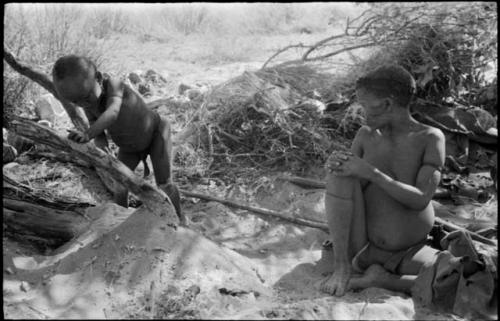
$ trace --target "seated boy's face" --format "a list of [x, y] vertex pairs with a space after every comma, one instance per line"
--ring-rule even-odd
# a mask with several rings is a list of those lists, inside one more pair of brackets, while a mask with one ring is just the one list
[[97, 101], [101, 93], [99, 85], [95, 78], [80, 74], [77, 76], [67, 77], [62, 80], [54, 80], [54, 83], [56, 90], [63, 98], [84, 108], [88, 108], [97, 104]]
[[386, 104], [386, 100], [380, 98], [373, 94], [369, 91], [365, 89], [360, 88], [356, 90], [356, 94], [358, 102], [362, 105], [365, 112], [366, 122], [367, 126], [376, 129], [381, 127], [385, 125], [389, 121], [388, 114], [388, 110]]

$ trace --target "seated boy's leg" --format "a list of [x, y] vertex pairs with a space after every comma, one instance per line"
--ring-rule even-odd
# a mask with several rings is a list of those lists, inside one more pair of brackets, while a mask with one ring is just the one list
[[182, 214], [180, 204], [180, 195], [176, 185], [173, 183], [172, 176], [172, 146], [170, 126], [166, 118], [161, 117], [161, 118], [157, 132], [153, 140], [150, 150], [150, 154], [154, 172], [156, 183], [170, 198], [182, 225], [185, 224], [185, 216]]
[[321, 287], [322, 290], [331, 294], [343, 295], [346, 289], [351, 273], [351, 260], [353, 255], [362, 248], [366, 242], [366, 232], [364, 214], [363, 199], [360, 185], [358, 180], [353, 178], [336, 176], [330, 173], [327, 178], [325, 201], [325, 208], [334, 254], [333, 274], [324, 281]]
[[400, 275], [418, 275], [422, 266], [426, 263], [436, 261], [436, 254], [440, 251], [431, 247], [431, 246], [426, 245], [417, 251], [413, 253], [409, 253], [409, 255], [405, 256], [398, 267], [396, 272]]
[[[359, 260], [360, 267], [367, 268], [363, 275], [351, 279], [349, 283], [349, 289], [362, 289], [370, 287], [379, 287], [394, 291], [404, 292], [409, 294], [424, 263], [432, 262], [436, 259], [436, 255], [439, 251], [429, 246], [422, 244], [418, 244], [410, 249], [397, 252], [386, 251], [375, 247], [371, 245], [363, 252]], [[396, 258], [398, 262], [388, 262]], [[388, 268], [396, 271], [389, 271]]]
[[371, 287], [377, 287], [387, 289], [393, 291], [397, 291], [411, 294], [411, 290], [415, 283], [417, 278], [417, 275], [398, 275], [391, 273], [378, 264], [372, 264], [364, 273], [363, 275], [354, 277], [349, 280], [348, 288], [353, 290], [356, 289], [365, 289]]
[[[139, 153], [133, 153], [125, 152], [119, 149], [118, 153], [117, 158], [129, 168], [134, 171], [138, 164], [141, 158]], [[119, 192], [115, 192], [114, 199], [115, 203], [124, 207], [128, 207], [128, 189], [122, 188]]]

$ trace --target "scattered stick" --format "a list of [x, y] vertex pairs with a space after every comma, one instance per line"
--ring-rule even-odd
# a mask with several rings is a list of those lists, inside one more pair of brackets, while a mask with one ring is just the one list
[[199, 193], [183, 190], [179, 190], [183, 195], [188, 197], [192, 197], [209, 201], [213, 201], [236, 208], [245, 210], [253, 212], [259, 214], [263, 215], [276, 217], [282, 220], [290, 222], [296, 224], [320, 229], [328, 233], [328, 227], [326, 223], [311, 221], [307, 219], [303, 218], [298, 218], [290, 217], [276, 211], [271, 210], [267, 209], [244, 205], [231, 201]]
[[305, 178], [298, 177], [294, 176], [279, 176], [278, 179], [285, 180], [300, 186], [304, 188], [311, 188], [324, 189], [327, 185], [322, 181]]
[[446, 231], [451, 232], [459, 230], [461, 230], [469, 233], [472, 239], [479, 242], [489, 245], [497, 246], [497, 242], [482, 236], [465, 228], [459, 226], [445, 220], [439, 217], [435, 217], [435, 223], [442, 225]]

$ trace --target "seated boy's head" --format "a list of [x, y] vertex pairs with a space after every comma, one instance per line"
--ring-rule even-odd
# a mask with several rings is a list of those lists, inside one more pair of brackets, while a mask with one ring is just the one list
[[416, 90], [416, 86], [415, 81], [410, 73], [400, 66], [394, 65], [387, 65], [378, 68], [357, 80], [356, 85], [356, 93], [358, 100], [364, 108], [366, 113], [366, 118], [368, 126], [375, 127], [382, 125], [390, 118], [390, 114], [396, 111], [407, 110], [410, 102]]
[[86, 107], [97, 102], [97, 100], [101, 93], [101, 89], [98, 82], [100, 75], [94, 63], [87, 58], [74, 55], [69, 55], [60, 58], [55, 62], [52, 73], [53, 81], [57, 93], [64, 98], [83, 107]]

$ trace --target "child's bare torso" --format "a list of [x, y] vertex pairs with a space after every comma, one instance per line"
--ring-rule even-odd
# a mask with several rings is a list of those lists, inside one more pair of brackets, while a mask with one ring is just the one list
[[[398, 250], [407, 248], [424, 239], [432, 227], [434, 219], [434, 210], [430, 202], [424, 210], [418, 211], [410, 209], [390, 196], [376, 184], [368, 184], [363, 191], [365, 203], [367, 236], [370, 242], [376, 246], [388, 250]], [[415, 186], [418, 172], [422, 166], [422, 161], [427, 141], [428, 128], [423, 125], [417, 125], [411, 131], [402, 136], [391, 139], [382, 135], [380, 131], [370, 130], [364, 137], [362, 144], [363, 153], [362, 158], [395, 180]]]
[[[126, 152], [138, 152], [143, 151], [149, 147], [152, 141], [154, 133], [157, 127], [159, 120], [159, 115], [155, 112], [147, 107], [143, 99], [127, 85], [123, 84], [123, 92], [121, 108], [117, 120], [107, 129], [114, 143], [122, 150]], [[99, 105], [98, 115], [104, 112], [106, 103], [104, 98]], [[111, 87], [103, 98], [111, 94]]]

